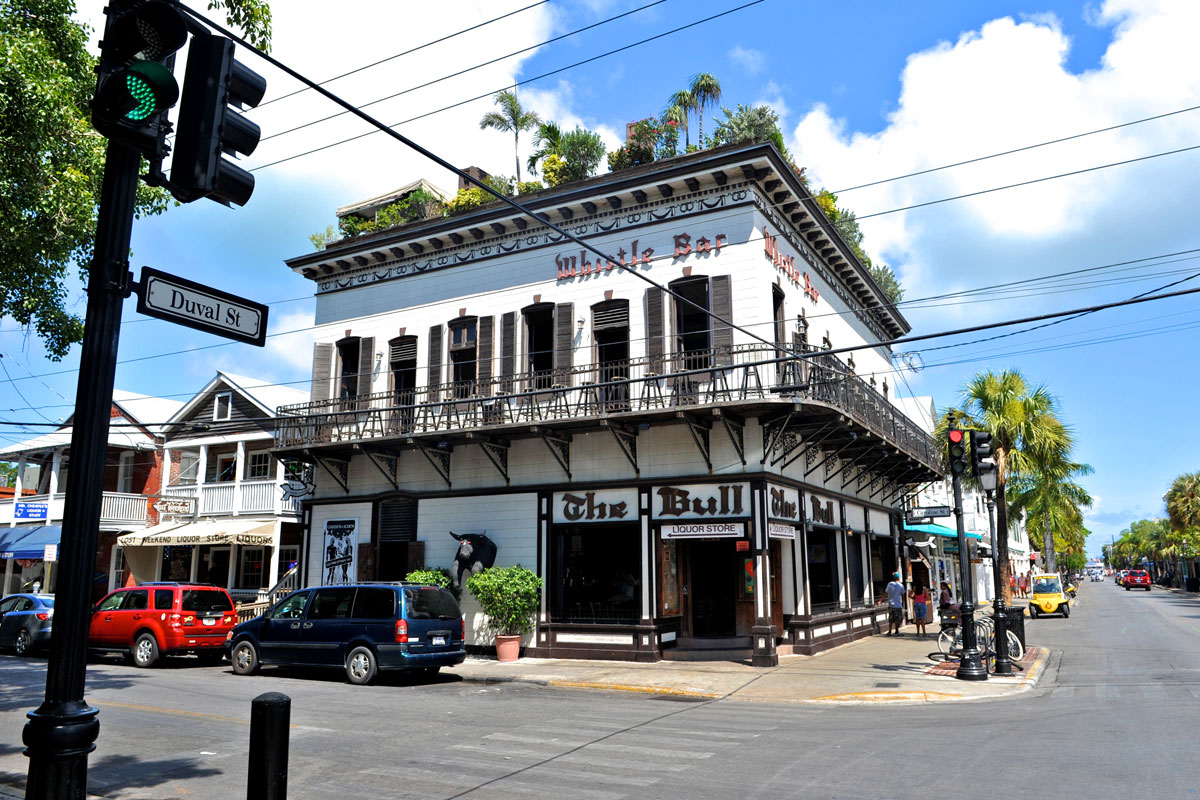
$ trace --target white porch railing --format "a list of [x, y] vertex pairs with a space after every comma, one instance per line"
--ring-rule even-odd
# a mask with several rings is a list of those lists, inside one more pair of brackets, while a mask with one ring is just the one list
[[264, 481], [245, 481], [241, 483], [239, 513], [255, 512], [273, 512], [275, 495], [280, 491], [277, 483], [270, 480]]
[[140, 494], [104, 492], [102, 497], [101, 514], [101, 522], [135, 523], [144, 524], [147, 518], [148, 500], [146, 496]]
[[[232, 514], [234, 510], [235, 486], [239, 488], [240, 497], [237, 508], [238, 514], [272, 514], [276, 512], [276, 499], [282, 496], [282, 485], [274, 480], [254, 480], [250, 481], [203, 484], [199, 489], [200, 500], [198, 512], [201, 516]], [[197, 485], [186, 485], [168, 486], [162, 491], [162, 495], [172, 497], [197, 497]], [[302, 506], [298, 499], [280, 500], [279, 513], [286, 515], [299, 515]]]
[[[144, 525], [147, 517], [147, 496], [139, 494], [108, 492], [102, 494], [101, 522], [105, 524], [125, 524]], [[47, 494], [22, 496], [19, 500], [7, 499], [0, 501], [0, 526], [13, 522], [15, 502], [39, 504], [47, 506], [47, 516], [39, 518], [23, 518], [16, 521], [20, 524], [53, 524], [62, 521], [65, 502], [65, 493], [57, 493], [52, 496]]]
[[199, 511], [200, 515], [231, 513], [234, 507], [234, 483], [222, 483], [220, 484], [206, 484], [201, 487], [200, 507]]

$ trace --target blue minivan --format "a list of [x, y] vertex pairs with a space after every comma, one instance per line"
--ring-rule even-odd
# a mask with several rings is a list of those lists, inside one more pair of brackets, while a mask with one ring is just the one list
[[342, 667], [350, 683], [360, 685], [370, 684], [380, 670], [416, 670], [432, 676], [443, 666], [457, 665], [465, 659], [464, 620], [456, 600], [448, 590], [432, 585], [402, 582], [398, 583], [368, 583], [305, 588], [286, 596], [264, 615], [237, 625], [228, 635], [224, 646], [235, 674], [250, 675], [262, 665]]

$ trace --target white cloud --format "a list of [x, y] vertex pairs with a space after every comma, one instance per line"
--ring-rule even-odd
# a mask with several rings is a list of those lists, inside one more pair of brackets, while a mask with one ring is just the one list
[[[1111, 0], [1099, 13], [1099, 20], [1117, 27], [1099, 69], [1073, 74], [1065, 63], [1071, 43], [1054, 17], [1002, 18], [911, 56], [902, 72], [900, 97], [884, 128], [870, 135], [852, 131], [825, 106], [816, 104], [794, 127], [788, 146], [822, 186], [834, 190], [1176, 110], [1200, 94], [1200, 74], [1191, 67], [1190, 40], [1200, 27], [1200, 5], [1184, 1]], [[939, 293], [957, 287], [1011, 279], [1146, 253], [1129, 254], [1124, 230], [1163, 231], [1163, 252], [1187, 230], [1188, 204], [1177, 202], [1200, 189], [1192, 156], [1185, 154], [974, 197], [918, 210], [862, 220], [868, 252], [898, 269], [910, 297]], [[914, 178], [841, 194], [839, 202], [863, 215], [1179, 148], [1200, 141], [1200, 114], [1191, 113]], [[936, 327], [946, 328], [946, 314], [980, 314], [979, 307], [938, 308]]]
[[741, 68], [750, 75], [758, 74], [765, 67], [766, 57], [763, 52], [755, 49], [744, 48], [740, 45], [736, 45], [729, 51], [728, 56], [733, 63]]
[[780, 119], [780, 127], [783, 128], [790, 110], [783, 96], [783, 88], [774, 81], [768, 81], [760, 90], [759, 97], [753, 102], [753, 106], [766, 105], [775, 111]]

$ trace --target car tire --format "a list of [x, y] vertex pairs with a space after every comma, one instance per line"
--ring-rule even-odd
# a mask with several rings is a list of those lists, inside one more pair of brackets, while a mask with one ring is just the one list
[[28, 655], [32, 647], [32, 639], [27, 629], [21, 628], [14, 639], [14, 650], [17, 655], [22, 656]]
[[348, 655], [345, 662], [345, 669], [348, 681], [355, 685], [367, 685], [375, 678], [377, 671], [377, 662], [374, 654], [368, 647], [360, 646], [354, 648]]
[[1125, 587], [1127, 592], [1131, 590], [1131, 587], [1127, 586]]
[[230, 657], [233, 673], [240, 675], [250, 675], [257, 671], [259, 664], [259, 659], [256, 648], [252, 642], [243, 640], [234, 645], [231, 651]]
[[134, 665], [140, 668], [148, 668], [154, 666], [159, 660], [160, 655], [157, 641], [152, 633], [146, 632], [139, 635], [134, 642], [132, 656]]
[[1061, 612], [1064, 618], [1069, 618], [1070, 614], [1070, 610], [1069, 605], [1064, 604], [1061, 608]]
[[1031, 619], [1038, 619], [1038, 614], [1037, 607], [1030, 605], [1029, 610]]

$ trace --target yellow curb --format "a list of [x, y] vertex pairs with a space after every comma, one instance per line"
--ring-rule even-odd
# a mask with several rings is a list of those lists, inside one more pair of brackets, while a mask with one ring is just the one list
[[815, 702], [845, 702], [849, 701], [878, 702], [887, 702], [921, 700], [931, 701], [953, 699], [961, 699], [963, 695], [955, 693], [924, 691], [902, 691], [900, 692], [858, 692], [811, 698]]
[[704, 698], [708, 699], [723, 696], [718, 693], [711, 693], [664, 688], [593, 682], [584, 682], [553, 680], [548, 683], [553, 686], [571, 688], [598, 689], [664, 695]]
[[1021, 681], [1022, 685], [1033, 684], [1039, 679], [1041, 674], [1049, 660], [1049, 649], [1045, 647], [1040, 647], [1040, 653]]

